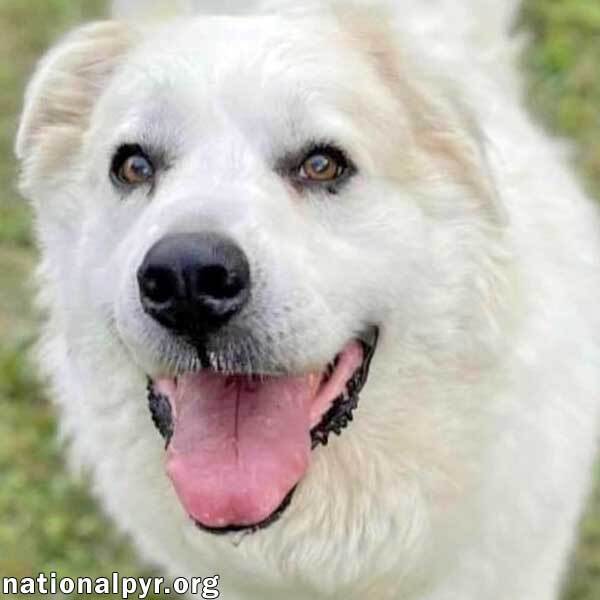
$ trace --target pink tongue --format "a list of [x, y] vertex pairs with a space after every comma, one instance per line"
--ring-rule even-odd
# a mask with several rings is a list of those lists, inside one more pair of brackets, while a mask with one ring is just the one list
[[175, 413], [175, 426], [167, 457], [167, 470], [183, 505], [191, 516], [205, 526], [219, 528], [231, 525], [252, 525], [267, 519], [278, 507], [307, 470], [310, 456], [310, 408], [321, 378], [314, 375], [295, 378], [269, 378], [253, 384], [240, 377], [229, 378], [213, 373], [189, 374], [179, 379], [177, 388], [171, 397]]
[[189, 374], [179, 378], [177, 384], [172, 380], [157, 381], [157, 390], [169, 397], [174, 415], [174, 433], [167, 452], [167, 472], [184, 507], [192, 518], [207, 527], [248, 526], [259, 523], [271, 516], [307, 472], [311, 451], [310, 430], [319, 422], [334, 398], [342, 393], [348, 380], [360, 365], [363, 357], [360, 345], [352, 341], [341, 355], [336, 370], [325, 385], [321, 385], [322, 374], [312, 374], [300, 377], [266, 377], [254, 383], [241, 376], [228, 377], [211, 372]]

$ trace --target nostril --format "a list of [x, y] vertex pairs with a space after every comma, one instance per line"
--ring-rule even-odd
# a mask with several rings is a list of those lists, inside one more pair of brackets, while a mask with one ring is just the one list
[[244, 283], [236, 273], [221, 265], [209, 265], [196, 270], [194, 281], [194, 286], [193, 293], [196, 298], [209, 297], [218, 300], [230, 300], [236, 298], [243, 289]]
[[143, 272], [140, 278], [140, 289], [145, 300], [158, 304], [165, 304], [173, 300], [177, 295], [178, 283], [176, 274], [170, 269], [162, 267], [150, 267]]

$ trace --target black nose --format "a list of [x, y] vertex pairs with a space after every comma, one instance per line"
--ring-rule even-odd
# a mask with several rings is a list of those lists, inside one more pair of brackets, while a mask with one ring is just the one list
[[176, 333], [196, 339], [221, 327], [244, 307], [250, 297], [250, 269], [248, 261], [241, 249], [230, 240], [211, 233], [186, 233], [165, 237], [154, 245], [147, 254], [138, 272], [138, 282], [141, 301], [145, 312], [166, 328]]

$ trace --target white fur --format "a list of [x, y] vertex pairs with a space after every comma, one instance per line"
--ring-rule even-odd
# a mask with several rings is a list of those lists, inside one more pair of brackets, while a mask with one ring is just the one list
[[[589, 484], [598, 432], [600, 376], [600, 235], [597, 211], [565, 166], [566, 150], [536, 127], [524, 110], [507, 27], [518, 3], [493, 0], [405, 0], [378, 11], [368, 3], [312, 3], [308, 7], [270, 2], [266, 14], [219, 18], [193, 12], [209, 2], [183, 2], [177, 9], [191, 13], [167, 24], [159, 3], [118, 0], [115, 7], [130, 25], [92, 25], [66, 38], [42, 63], [29, 90], [17, 147], [23, 166], [23, 192], [34, 201], [42, 253], [41, 288], [48, 319], [40, 358], [53, 385], [73, 459], [91, 471], [96, 492], [117, 523], [132, 535], [143, 555], [175, 576], [220, 575], [223, 599], [556, 600]], [[326, 364], [365, 323], [380, 322], [382, 337], [354, 424], [327, 447], [315, 451], [310, 471], [281, 521], [262, 532], [241, 538], [216, 538], [196, 530], [183, 511], [163, 470], [163, 445], [150, 420], [145, 399], [145, 376], [194, 361], [140, 311], [134, 272], [151, 244], [168, 232], [204, 228], [224, 231], [246, 249], [258, 279], [246, 325], [264, 350], [263, 365], [284, 364], [293, 372]], [[312, 138], [331, 138], [344, 146], [360, 167], [359, 176], [336, 197], [299, 197], [271, 168], [274, 160]], [[120, 142], [142, 138], [168, 149], [173, 159], [150, 201], [142, 191], [121, 199], [107, 177], [111, 153]], [[247, 14], [259, 10], [251, 3], [227, 3]]]

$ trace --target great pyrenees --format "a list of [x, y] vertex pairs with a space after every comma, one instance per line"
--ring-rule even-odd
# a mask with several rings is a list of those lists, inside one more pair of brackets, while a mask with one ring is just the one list
[[227, 600], [305, 599], [382, 600], [553, 600], [557, 597], [591, 479], [600, 413], [600, 225], [597, 210], [565, 166], [569, 151], [540, 130], [525, 112], [517, 67], [518, 45], [507, 33], [518, 4], [515, 0], [447, 0], [247, 2], [150, 2], [117, 0], [114, 20], [87, 25], [67, 36], [42, 60], [27, 92], [16, 148], [21, 164], [23, 194], [34, 202], [41, 255], [40, 291], [47, 318], [39, 359], [58, 403], [72, 458], [91, 472], [95, 490], [116, 522], [133, 537], [142, 555], [176, 577], [220, 574], [221, 597]]

